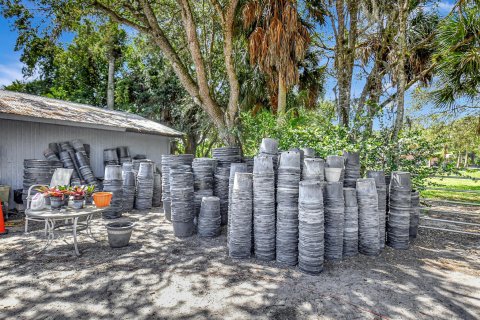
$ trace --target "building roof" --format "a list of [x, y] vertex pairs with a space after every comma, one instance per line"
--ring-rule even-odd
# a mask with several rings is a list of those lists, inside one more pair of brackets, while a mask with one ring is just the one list
[[89, 105], [76, 103], [11, 91], [4, 90], [0, 90], [0, 118], [48, 123], [97, 128], [108, 130], [123, 131], [158, 135], [170, 137], [182, 137], [183, 133], [156, 122], [131, 113], [124, 112], [105, 109]]

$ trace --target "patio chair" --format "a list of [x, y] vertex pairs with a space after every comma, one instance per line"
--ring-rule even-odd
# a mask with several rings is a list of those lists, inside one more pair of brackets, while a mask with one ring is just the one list
[[[49, 187], [53, 187], [61, 185], [69, 185], [71, 177], [73, 173], [73, 169], [56, 168], [54, 172]], [[33, 196], [30, 192], [35, 188], [46, 186], [44, 185], [33, 185], [29, 188], [26, 200], [27, 200], [25, 212], [25, 233], [28, 233], [28, 222], [30, 221], [45, 222], [45, 234], [47, 234], [47, 221], [43, 219], [29, 217], [29, 213], [31, 209], [31, 203]]]

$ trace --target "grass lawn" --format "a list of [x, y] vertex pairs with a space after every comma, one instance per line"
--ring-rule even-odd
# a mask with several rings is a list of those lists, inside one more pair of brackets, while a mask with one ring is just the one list
[[[444, 200], [459, 201], [476, 202], [480, 203], [480, 181], [469, 180], [465, 179], [436, 178], [430, 178], [428, 181], [430, 187], [439, 188], [453, 189], [464, 190], [478, 190], [479, 192], [478, 194], [474, 193], [458, 192], [447, 191], [439, 190], [425, 190], [420, 193], [425, 198], [440, 199]], [[480, 171], [474, 170], [470, 170], [466, 171], [462, 171], [459, 175], [463, 176], [476, 178], [480, 178]]]

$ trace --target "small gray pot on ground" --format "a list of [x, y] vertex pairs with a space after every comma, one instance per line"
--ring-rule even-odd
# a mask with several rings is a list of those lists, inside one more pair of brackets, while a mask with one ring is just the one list
[[134, 223], [132, 222], [113, 222], [106, 225], [108, 235], [108, 239], [109, 243], [112, 248], [118, 248], [127, 246], [129, 243], [133, 229]]

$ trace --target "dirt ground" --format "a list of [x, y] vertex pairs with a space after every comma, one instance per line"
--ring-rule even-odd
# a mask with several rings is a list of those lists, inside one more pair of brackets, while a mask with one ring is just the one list
[[59, 238], [47, 252], [36, 254], [31, 252], [42, 247], [41, 233], [24, 236], [19, 223], [7, 236], [0, 237], [0, 319], [95, 319], [99, 318], [120, 319], [344, 319], [480, 319], [480, 237], [422, 229], [418, 238], [409, 250], [400, 251], [387, 248], [377, 257], [358, 256], [338, 262], [327, 262], [324, 272], [319, 276], [309, 276], [294, 268], [283, 268], [274, 263], [259, 262], [254, 259], [244, 260], [232, 260], [227, 256], [225, 230], [221, 237], [214, 239], [203, 239], [196, 236], [186, 239], [178, 239], [173, 236], [171, 224], [165, 220], [159, 209], [148, 212], [138, 212], [125, 215], [137, 222], [130, 245], [121, 249], [111, 249], [106, 240], [106, 232], [101, 219], [94, 220], [94, 233], [104, 241], [96, 242], [85, 236], [80, 236], [81, 257], [75, 258], [70, 238], [67, 244]]

